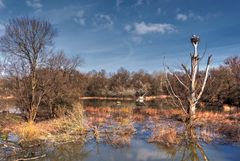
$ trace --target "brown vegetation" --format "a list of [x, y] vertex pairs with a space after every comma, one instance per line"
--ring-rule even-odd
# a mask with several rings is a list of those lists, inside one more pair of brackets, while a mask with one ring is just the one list
[[0, 48], [3, 53], [5, 53], [7, 58], [9, 59], [6, 67], [11, 77], [11, 79], [16, 80], [15, 94], [17, 93], [18, 97], [18, 101], [22, 106], [26, 108], [28, 121], [34, 121], [44, 92], [37, 91], [38, 80], [37, 69], [43, 62], [44, 58], [49, 46], [51, 46], [54, 35], [54, 30], [50, 23], [46, 21], [41, 21], [36, 19], [20, 18], [9, 20], [9, 24], [5, 28], [5, 34], [1, 37], [0, 42]]
[[39, 123], [30, 122], [26, 122], [19, 117], [11, 114], [11, 116], [5, 116], [4, 114], [2, 119], [1, 117], [1, 132], [8, 133], [13, 133], [20, 137], [19, 144], [23, 144], [27, 143], [28, 144], [32, 142], [44, 142], [46, 141], [54, 143], [61, 143], [71, 141], [82, 141], [86, 138], [84, 136], [86, 129], [87, 131], [87, 126], [85, 122], [84, 121], [83, 109], [81, 105], [77, 104], [72, 112], [70, 112], [64, 117], [59, 118], [51, 120], [39, 122]]
[[[33, 18], [28, 18], [25, 17], [21, 18], [17, 18], [10, 20], [6, 27], [5, 34], [0, 39], [0, 49], [4, 55], [5, 62], [3, 62], [4, 74], [2, 86], [7, 91], [3, 92], [14, 97], [16, 106], [20, 108], [28, 121], [35, 121], [39, 111], [48, 108], [49, 117], [54, 117], [59, 116], [59, 111], [64, 111], [63, 108], [71, 108], [73, 105], [73, 100], [77, 98], [73, 93], [73, 91], [78, 89], [78, 85], [74, 84], [80, 79], [74, 79], [77, 75], [79, 78], [79, 73], [75, 70], [81, 62], [79, 58], [70, 59], [66, 57], [63, 51], [55, 53], [52, 49], [53, 45], [53, 39], [55, 35], [55, 30], [51, 24], [47, 21]], [[67, 92], [71, 89], [71, 93]]]
[[163, 145], [169, 146], [178, 145], [180, 143], [180, 139], [181, 135], [176, 131], [176, 127], [161, 127], [163, 128], [159, 127], [161, 128], [155, 128], [157, 129], [153, 130], [153, 134], [149, 139], [148, 141], [150, 142], [159, 143]]
[[[141, 133], [135, 129], [136, 125], [144, 124], [142, 131], [151, 131], [152, 135], [148, 138], [148, 142], [156, 142], [168, 146], [183, 144], [187, 137], [194, 140], [199, 139], [206, 142], [213, 141], [220, 138], [232, 142], [240, 142], [240, 114], [238, 110], [239, 104], [240, 60], [238, 56], [227, 58], [222, 66], [209, 71], [210, 56], [208, 60], [206, 71], [198, 71], [199, 61], [200, 59], [196, 47], [198, 43], [192, 41], [195, 51], [191, 58], [192, 65], [189, 71], [183, 64], [183, 72], [170, 71], [166, 78], [163, 73], [156, 73], [150, 74], [142, 70], [131, 73], [122, 67], [115, 73], [107, 74], [105, 70], [80, 73], [77, 69], [81, 62], [79, 58], [68, 59], [63, 51], [58, 52], [52, 51], [53, 38], [55, 34], [55, 30], [49, 22], [33, 18], [17, 18], [9, 21], [6, 27], [5, 33], [0, 39], [0, 49], [6, 59], [3, 63], [4, 73], [0, 83], [1, 105], [7, 101], [14, 101], [15, 105], [23, 112], [19, 115], [5, 111], [0, 114], [0, 129], [1, 139], [6, 141], [9, 133], [15, 134], [21, 139], [16, 143], [24, 147], [30, 144], [48, 143], [57, 144], [65, 142], [78, 141], [82, 142], [86, 139], [93, 138], [98, 142], [104, 142], [116, 147], [121, 147], [130, 144], [134, 134]], [[78, 103], [79, 99], [86, 99], [131, 100], [144, 95], [146, 101], [157, 99], [163, 99], [167, 100], [169, 91], [177, 99], [178, 103], [175, 107], [182, 107], [182, 109], [168, 109], [121, 107], [112, 108], [108, 107], [87, 107], [83, 109], [82, 105]], [[223, 107], [224, 113], [200, 111], [195, 112], [197, 107], [204, 108], [211, 104]], [[200, 131], [196, 133], [185, 124], [193, 121], [195, 122], [195, 127]], [[210, 71], [210, 83], [215, 83], [215, 86], [206, 83]], [[187, 142], [194, 149], [195, 144]], [[204, 154], [200, 147], [200, 153]], [[207, 90], [203, 93], [205, 86]]]

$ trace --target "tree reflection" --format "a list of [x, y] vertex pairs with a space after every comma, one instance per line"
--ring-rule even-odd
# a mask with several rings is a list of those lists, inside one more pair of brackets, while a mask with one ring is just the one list
[[198, 139], [195, 128], [187, 126], [186, 125], [186, 130], [182, 133], [181, 142], [178, 144], [173, 145], [173, 144], [170, 146], [161, 144], [157, 144], [157, 146], [161, 151], [164, 150], [171, 160], [190, 161], [198, 161], [202, 160], [205, 161], [209, 161], [209, 160], [205, 152]]
[[204, 150], [198, 140], [198, 139], [195, 128], [187, 126], [183, 140], [183, 143], [181, 147], [182, 149], [182, 156], [181, 161], [198, 161], [200, 160], [209, 161], [209, 160]]

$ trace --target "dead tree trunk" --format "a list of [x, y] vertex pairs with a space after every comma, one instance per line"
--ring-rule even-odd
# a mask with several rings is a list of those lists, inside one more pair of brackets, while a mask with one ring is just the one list
[[188, 99], [189, 103], [189, 106], [188, 111], [190, 124], [192, 124], [192, 122], [196, 117], [195, 113], [196, 111], [196, 106], [198, 102], [201, 97], [207, 82], [209, 72], [209, 68], [210, 64], [211, 56], [208, 57], [207, 66], [206, 65], [205, 75], [204, 79], [201, 85], [201, 88], [199, 93], [197, 93], [197, 88], [196, 90], [197, 84], [197, 76], [199, 67], [199, 63], [200, 59], [198, 53], [198, 45], [200, 41], [200, 38], [197, 36], [193, 35], [191, 39], [191, 42], [194, 48], [194, 54], [191, 55], [191, 76], [190, 83], [191, 81], [190, 95]]
[[[199, 44], [200, 40], [199, 36], [193, 35], [191, 38], [191, 42], [194, 48], [194, 52], [191, 56], [191, 69], [189, 70], [186, 66], [182, 64], [183, 69], [188, 79], [189, 84], [181, 80], [178, 76], [178, 75], [171, 71], [169, 67], [167, 67], [168, 71], [166, 74], [168, 87], [167, 86], [168, 91], [172, 97], [175, 104], [175, 105], [180, 106], [184, 113], [186, 114], [190, 125], [192, 125], [192, 124], [196, 117], [195, 112], [196, 114], [196, 106], [200, 99], [203, 93], [208, 78], [210, 63], [211, 59], [211, 55], [208, 57], [207, 64], [205, 71], [204, 79], [202, 81], [197, 79], [198, 72], [200, 59], [198, 54], [198, 50], [197, 48]], [[181, 98], [175, 91], [170, 82], [168, 78], [168, 72], [170, 72], [173, 77], [175, 77], [179, 83], [180, 84], [188, 91], [187, 96], [187, 100], [188, 104], [184, 104], [185, 101], [182, 100], [185, 98]], [[201, 84], [197, 86], [198, 81]]]
[[195, 118], [196, 105], [198, 100], [196, 98], [196, 86], [197, 84], [196, 79], [199, 66], [199, 57], [197, 49], [199, 43], [199, 39], [195, 38], [196, 39], [192, 38], [191, 37], [191, 41], [194, 47], [194, 54], [191, 55], [191, 81], [190, 79], [191, 85], [190, 90], [189, 107], [188, 112], [190, 121]]

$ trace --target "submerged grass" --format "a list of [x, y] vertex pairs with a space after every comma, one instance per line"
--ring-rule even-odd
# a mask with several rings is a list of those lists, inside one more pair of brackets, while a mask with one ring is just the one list
[[[167, 120], [161, 124], [165, 125], [170, 124], [178, 122], [179, 125], [174, 127], [156, 128], [151, 128], [153, 135], [151, 139], [160, 142], [168, 142], [165, 140], [169, 140], [169, 144], [172, 144], [173, 142], [177, 142], [177, 140], [173, 139], [175, 134], [173, 128], [177, 129], [180, 124], [181, 127], [184, 123], [185, 117], [182, 111], [178, 109], [168, 109], [144, 108], [132, 109], [134, 108], [116, 108], [112, 109], [106, 108], [97, 108], [89, 107], [91, 108], [86, 108], [87, 114], [90, 119], [91, 124], [101, 125], [110, 124], [115, 121], [119, 123], [119, 126], [124, 127], [125, 125], [139, 123], [149, 124], [148, 126], [155, 126], [163, 120]], [[240, 142], [240, 113], [224, 113], [203, 111], [198, 111], [196, 114], [195, 126], [198, 130], [197, 137], [205, 142], [210, 142], [220, 138], [224, 139], [228, 139], [233, 142]]]
[[163, 145], [168, 146], [178, 145], [180, 142], [180, 138], [181, 134], [176, 130], [178, 128], [174, 127], [163, 127], [159, 128], [155, 128], [153, 131], [153, 134], [152, 135], [148, 140], [148, 142], [155, 143], [159, 143]]

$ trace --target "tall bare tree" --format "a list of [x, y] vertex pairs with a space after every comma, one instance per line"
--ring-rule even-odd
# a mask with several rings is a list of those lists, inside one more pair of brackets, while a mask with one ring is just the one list
[[200, 90], [198, 94], [197, 91], [197, 77], [199, 66], [199, 62], [200, 58], [197, 50], [200, 40], [199, 36], [193, 35], [191, 39], [191, 42], [194, 48], [194, 54], [191, 55], [191, 65], [190, 80], [191, 84], [190, 89], [190, 96], [188, 97], [189, 105], [188, 112], [190, 116], [190, 121], [195, 118], [196, 105], [199, 101], [204, 91], [208, 77], [209, 70], [211, 58], [211, 55], [208, 57], [207, 64], [205, 72], [205, 76], [203, 81], [201, 85], [200, 86]]
[[[42, 20], [34, 18], [23, 17], [21, 18], [17, 18], [10, 20], [8, 24], [5, 27], [5, 33], [0, 39], [0, 48], [3, 53], [5, 53], [5, 56], [9, 56], [18, 61], [18, 65], [22, 66], [22, 69], [24, 69], [24, 73], [25, 79], [29, 79], [30, 89], [28, 96], [27, 104], [28, 120], [33, 121], [35, 120], [39, 105], [41, 101], [43, 95], [44, 94], [40, 92], [36, 92], [36, 90], [38, 83], [37, 68], [43, 64], [45, 60], [47, 53], [51, 50], [49, 50], [53, 44], [53, 38], [55, 35], [55, 31], [52, 25], [47, 21]], [[21, 69], [15, 68], [17, 72]], [[16, 79], [24, 79], [18, 77], [18, 74]]]
[[[176, 105], [180, 106], [184, 112], [188, 117], [188, 119], [191, 126], [192, 122], [195, 118], [196, 106], [200, 99], [204, 91], [208, 77], [211, 59], [211, 54], [208, 58], [204, 76], [202, 80], [200, 76], [199, 75], [199, 63], [202, 58], [199, 57], [198, 51], [198, 47], [200, 40], [199, 36], [193, 35], [191, 38], [191, 42], [194, 48], [194, 53], [190, 55], [191, 57], [191, 65], [190, 70], [183, 64], [182, 63], [182, 67], [185, 73], [185, 77], [187, 78], [187, 81], [183, 81], [176, 73], [177, 72], [172, 72], [169, 67], [167, 67], [168, 71], [166, 74], [167, 77], [168, 89], [169, 92], [172, 96]], [[183, 87], [184, 91], [186, 91], [185, 96], [185, 98], [180, 96], [180, 94], [176, 92], [168, 78], [169, 73], [174, 77], [175, 77], [179, 84]]]

